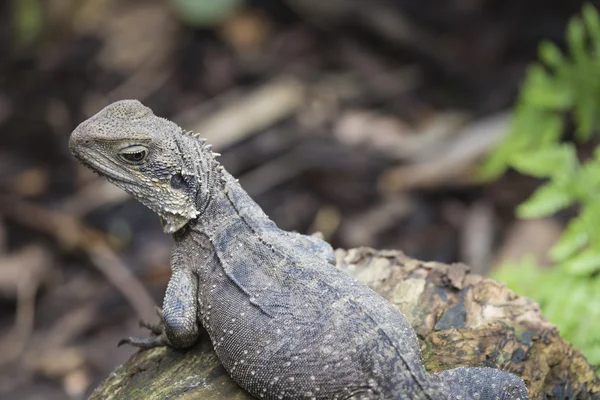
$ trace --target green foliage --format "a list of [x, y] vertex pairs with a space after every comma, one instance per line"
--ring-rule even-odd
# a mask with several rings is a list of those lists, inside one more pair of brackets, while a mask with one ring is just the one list
[[218, 24], [231, 14], [243, 4], [243, 0], [170, 0], [175, 10], [183, 21], [189, 25], [196, 27], [210, 27]]
[[12, 0], [11, 5], [11, 9], [14, 23], [14, 44], [16, 49], [20, 50], [29, 47], [38, 39], [42, 32], [43, 26], [43, 12], [39, 0]]
[[568, 58], [555, 44], [548, 42], [541, 43], [539, 51], [540, 62], [532, 64], [528, 69], [515, 110], [511, 130], [504, 141], [492, 155], [484, 167], [484, 175], [489, 178], [497, 177], [513, 164], [513, 158], [555, 147], [562, 135], [566, 117], [572, 114], [576, 127], [576, 138], [580, 141], [589, 140], [600, 124], [600, 108], [600, 17], [596, 9], [589, 4], [583, 7], [583, 19], [576, 17], [570, 21], [567, 31]]
[[[483, 172], [487, 178], [497, 177], [511, 167], [524, 174], [546, 180], [516, 211], [519, 218], [536, 218], [550, 216], [566, 208], [579, 211], [577, 216], [570, 221], [562, 235], [549, 254], [555, 265], [551, 269], [543, 270], [536, 266], [535, 260], [528, 259], [519, 264], [500, 267], [495, 276], [519, 293], [527, 295], [540, 303], [545, 316], [559, 327], [564, 336], [584, 352], [591, 363], [600, 365], [600, 146], [592, 156], [580, 161], [574, 144], [590, 141], [600, 127], [600, 14], [590, 4], [584, 6], [581, 17], [573, 17], [568, 25], [566, 35], [567, 55], [552, 43], [545, 42], [540, 45], [539, 52], [540, 61], [530, 66], [516, 105], [510, 132], [484, 165]], [[569, 118], [574, 121], [574, 141], [564, 142], [565, 123]]]

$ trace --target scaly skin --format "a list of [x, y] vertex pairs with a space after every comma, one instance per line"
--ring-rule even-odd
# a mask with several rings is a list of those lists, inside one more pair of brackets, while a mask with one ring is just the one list
[[493, 368], [461, 368], [430, 375], [423, 366], [415, 333], [402, 313], [372, 290], [331, 265], [334, 258], [331, 247], [320, 239], [280, 230], [215, 159], [215, 155], [202, 140], [167, 120], [155, 116], [149, 108], [134, 100], [125, 100], [111, 104], [77, 127], [69, 139], [72, 153], [87, 166], [134, 196], [160, 216], [165, 232], [174, 236], [175, 242], [171, 261], [172, 273], [163, 304], [163, 330], [153, 327], [158, 335], [148, 339], [130, 338], [125, 342], [141, 347], [165, 345], [186, 349], [197, 341], [203, 327], [208, 333], [219, 359], [235, 381], [254, 396], [266, 399], [496, 399], [515, 400], [528, 398], [524, 382], [515, 375]]

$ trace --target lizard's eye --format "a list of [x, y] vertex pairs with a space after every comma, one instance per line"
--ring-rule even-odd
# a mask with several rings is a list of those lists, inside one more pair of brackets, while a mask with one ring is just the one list
[[126, 161], [130, 163], [138, 163], [142, 161], [146, 158], [148, 153], [146, 148], [141, 146], [133, 146], [122, 150], [120, 153], [120, 157]]

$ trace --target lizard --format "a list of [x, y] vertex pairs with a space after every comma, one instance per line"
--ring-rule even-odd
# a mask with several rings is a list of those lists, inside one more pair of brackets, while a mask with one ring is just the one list
[[160, 325], [147, 325], [156, 335], [144, 338], [129, 337], [122, 342], [143, 348], [167, 345], [176, 348], [190, 348], [206, 331], [220, 361], [233, 380], [252, 395], [261, 399], [396, 399], [441, 400], [447, 399], [528, 400], [526, 385], [518, 376], [495, 368], [483, 367], [462, 367], [431, 374], [424, 367], [416, 334], [406, 318], [395, 306], [345, 272], [334, 267], [335, 257], [332, 247], [320, 238], [282, 230], [272, 221], [216, 159], [218, 154], [198, 134], [185, 130], [170, 120], [156, 116], [151, 109], [136, 100], [120, 100], [109, 105], [76, 127], [69, 139], [70, 150], [81, 163], [132, 195], [159, 216], [164, 232], [175, 238], [171, 258], [172, 274], [165, 293]]

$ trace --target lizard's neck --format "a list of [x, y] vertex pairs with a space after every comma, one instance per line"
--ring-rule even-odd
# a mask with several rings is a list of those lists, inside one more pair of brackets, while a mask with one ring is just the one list
[[215, 174], [209, 186], [208, 193], [199, 193], [197, 203], [200, 214], [195, 224], [196, 228], [205, 234], [210, 237], [217, 234], [232, 223], [241, 222], [245, 223], [251, 229], [260, 229], [260, 227], [273, 224], [269, 218], [244, 190], [235, 178], [234, 178], [217, 163], [214, 168]]

